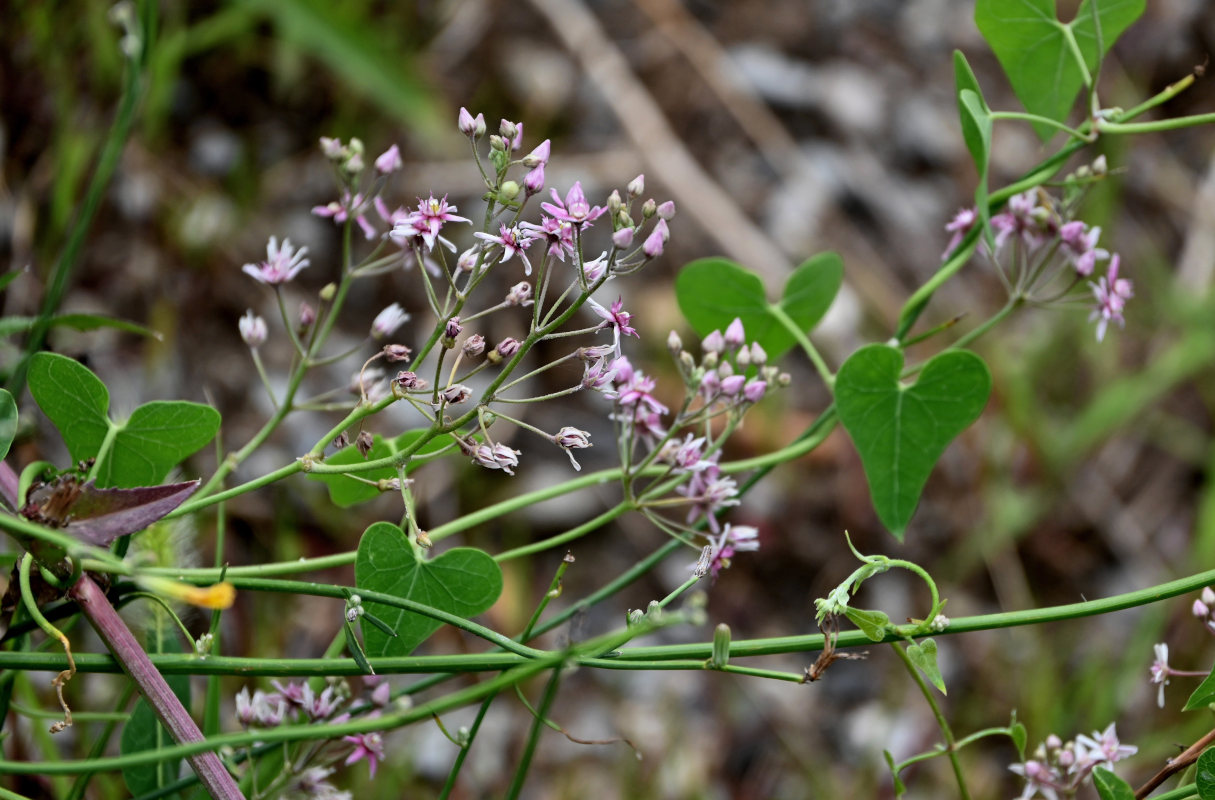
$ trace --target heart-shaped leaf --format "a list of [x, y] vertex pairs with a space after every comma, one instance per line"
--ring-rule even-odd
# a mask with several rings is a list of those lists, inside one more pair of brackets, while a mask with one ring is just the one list
[[219, 429], [221, 417], [213, 407], [185, 401], [153, 401], [138, 407], [125, 423], [119, 423], [111, 452], [102, 462], [96, 475], [99, 485], [133, 487], [160, 483], [173, 467], [211, 441]]
[[[1090, 74], [1117, 39], [1144, 12], [1146, 0], [1100, 0], [1096, 12], [1100, 25], [1101, 51], [1089, 0], [1082, 2], [1073, 21], [1065, 25], [1058, 20], [1055, 0], [976, 0], [975, 23], [999, 60], [1015, 92], [1028, 112], [1064, 123], [1084, 82], [1084, 77], [1068, 39], [1068, 32], [1073, 37]], [[1039, 123], [1033, 128], [1044, 141], [1057, 132], [1054, 127]]]
[[[337, 452], [325, 459], [325, 465], [349, 465], [387, 457], [404, 450], [426, 433], [426, 428], [405, 432], [390, 440], [386, 440], [376, 433], [373, 438], [373, 444], [365, 460], [356, 447], [351, 446]], [[347, 475], [327, 474], [308, 474], [309, 478], [327, 483], [330, 498], [335, 505], [346, 508], [372, 499], [382, 494], [377, 487]], [[435, 453], [452, 444], [449, 436], [438, 436], [425, 444], [415, 454], [415, 458]], [[391, 467], [357, 473], [358, 478], [374, 481], [397, 478], [397, 470]], [[405, 466], [407, 474], [420, 465], [421, 461], [413, 460]]]
[[691, 262], [679, 272], [676, 282], [677, 299], [682, 312], [696, 333], [703, 337], [715, 330], [723, 331], [736, 317], [742, 321], [748, 340], [758, 342], [774, 361], [796, 344], [795, 336], [787, 330], [771, 309], [779, 309], [803, 332], [808, 332], [819, 322], [830, 306], [842, 283], [843, 266], [838, 254], [828, 252], [813, 256], [796, 269], [787, 282], [780, 302], [774, 305], [768, 302], [762, 280], [758, 275], [725, 258], [707, 258]]
[[929, 681], [935, 687], [943, 694], [947, 694], [945, 685], [937, 663], [937, 647], [934, 639], [926, 639], [916, 644], [908, 645], [906, 652], [910, 660]]
[[931, 470], [949, 443], [978, 417], [987, 402], [991, 386], [990, 373], [981, 358], [966, 350], [945, 351], [927, 362], [913, 385], [899, 382], [904, 361], [901, 351], [885, 345], [869, 345], [857, 351], [840, 367], [835, 384], [835, 401], [840, 420], [850, 435], [860, 455], [877, 514], [885, 526], [901, 541]]
[[1196, 786], [1200, 800], [1215, 800], [1215, 748], [1207, 748], [1200, 755], [1196, 762], [1195, 775]]
[[56, 354], [41, 352], [32, 357], [28, 374], [28, 385], [35, 402], [60, 433], [73, 460], [78, 462], [97, 455], [110, 427], [108, 416], [109, 400], [108, 390], [92, 371], [73, 359]]
[[[379, 521], [368, 527], [361, 538], [356, 557], [356, 584], [359, 588], [381, 592], [420, 603], [466, 618], [482, 613], [494, 604], [502, 590], [503, 582], [501, 571], [496, 562], [486, 552], [473, 548], [455, 548], [429, 560], [419, 560], [412, 545], [400, 527]], [[373, 626], [362, 626], [366, 654], [371, 657], [409, 655], [443, 624], [421, 614], [382, 604], [366, 602], [366, 610], [392, 626], [398, 634], [395, 638], [386, 635]]]
[[[109, 394], [105, 386], [89, 369], [72, 359], [52, 353], [38, 353], [32, 359], [28, 379], [30, 391], [39, 406], [59, 431], [74, 461], [101, 456], [95, 475], [99, 486], [139, 487], [161, 483], [171, 468], [215, 438], [221, 420], [219, 413], [208, 406], [185, 401], [154, 401], [138, 407], [126, 422], [116, 423], [109, 419]], [[101, 449], [112, 430], [113, 434], [108, 451], [102, 453]]]
[[16, 434], [18, 421], [18, 410], [13, 396], [6, 390], [0, 389], [0, 461], [6, 457]]

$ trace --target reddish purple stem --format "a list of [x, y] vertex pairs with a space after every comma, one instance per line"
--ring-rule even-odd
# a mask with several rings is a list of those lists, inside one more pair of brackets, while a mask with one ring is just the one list
[[[156, 668], [100, 588], [88, 575], [84, 573], [69, 592], [119, 663], [136, 684], [143, 696], [176, 741], [183, 744], [204, 741], [203, 735], [193, 719]], [[188, 760], [212, 798], [219, 800], [244, 800], [244, 796], [232, 776], [215, 753], [208, 751], [187, 756]]]

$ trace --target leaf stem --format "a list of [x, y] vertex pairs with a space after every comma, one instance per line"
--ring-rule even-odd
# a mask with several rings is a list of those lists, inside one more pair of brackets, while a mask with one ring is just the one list
[[964, 800], [969, 800], [970, 796], [962, 769], [957, 754], [957, 748], [952, 731], [932, 691], [907, 654], [904, 646], [898, 642], [889, 643], [920, 690], [929, 706], [945, 741], [945, 750], [959, 787], [959, 795]]

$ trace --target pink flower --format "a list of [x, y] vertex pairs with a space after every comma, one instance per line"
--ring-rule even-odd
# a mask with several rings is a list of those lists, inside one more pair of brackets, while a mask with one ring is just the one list
[[245, 264], [242, 270], [259, 282], [269, 285], [279, 285], [294, 279], [301, 270], [309, 266], [310, 262], [306, 257], [308, 247], [301, 247], [297, 250], [293, 247], [288, 239], [284, 240], [280, 249], [276, 237], [271, 236], [267, 245], [267, 259], [259, 264]]
[[580, 465], [573, 456], [572, 450], [588, 448], [592, 446], [589, 440], [590, 433], [570, 426], [564, 426], [552, 437], [555, 444], [566, 450], [572, 465], [577, 470], [581, 469]]
[[1101, 228], [1097, 227], [1089, 228], [1081, 221], [1074, 221], [1064, 224], [1060, 229], [1060, 237], [1063, 251], [1079, 275], [1086, 277], [1093, 273], [1097, 261], [1109, 259], [1110, 254], [1106, 249], [1096, 247]]
[[341, 200], [332, 202], [324, 206], [316, 206], [312, 208], [312, 213], [317, 216], [333, 219], [335, 223], [343, 224], [353, 213], [355, 221], [360, 227], [367, 239], [373, 239], [377, 232], [367, 219], [364, 213], [364, 201], [361, 194], [356, 194], [352, 197], [348, 192], [343, 192]]
[[592, 299], [587, 300], [593, 311], [605, 320], [600, 327], [613, 327], [616, 343], [616, 349], [619, 353], [619, 336], [624, 335], [629, 335], [640, 338], [636, 330], [630, 326], [631, 314], [624, 311], [622, 298], [618, 298], [608, 310]]
[[494, 244], [500, 245], [503, 249], [503, 254], [498, 263], [505, 262], [513, 256], [518, 255], [525, 265], [525, 274], [530, 276], [531, 266], [524, 252], [531, 244], [534, 239], [527, 231], [518, 226], [508, 226], [502, 223], [498, 237], [482, 232], [476, 232], [473, 236]]
[[375, 318], [371, 327], [371, 336], [378, 340], [392, 335], [402, 325], [410, 319], [410, 315], [402, 309], [399, 303], [394, 303], [383, 309]]
[[946, 231], [953, 234], [942, 256], [942, 259], [948, 258], [977, 220], [977, 214], [974, 208], [960, 209], [951, 222], [944, 227]]
[[564, 262], [566, 253], [572, 255], [577, 251], [574, 239], [574, 227], [569, 223], [542, 214], [541, 224], [525, 222], [520, 223], [520, 227], [535, 234], [533, 238], [544, 239], [548, 245], [547, 253], [550, 257], [555, 257]]
[[592, 207], [586, 199], [579, 181], [567, 192], [564, 203], [555, 188], [551, 190], [554, 203], [541, 203], [542, 209], [557, 219], [568, 222], [579, 227], [588, 225], [604, 213], [606, 209], [598, 206]]
[[[429, 250], [433, 250], [436, 240], [441, 240], [453, 253], [456, 247], [440, 237], [439, 233], [444, 224], [451, 222], [471, 223], [471, 220], [454, 214], [457, 210], [456, 206], [448, 204], [446, 195], [438, 200], [432, 193], [427, 200], [419, 200], [417, 210], [408, 218], [413, 234], [420, 235]], [[412, 232], [402, 230], [402, 235], [407, 235]]]
[[1154, 647], [1155, 659], [1150, 667], [1150, 683], [1158, 685], [1158, 707], [1164, 708], [1164, 688], [1169, 682], [1168, 678], [1172, 674], [1168, 662], [1168, 645], [1164, 643], [1156, 643]]
[[1102, 341], [1109, 323], [1113, 321], [1121, 327], [1126, 323], [1122, 313], [1127, 300], [1133, 297], [1133, 286], [1130, 280], [1118, 277], [1120, 262], [1119, 254], [1114, 254], [1111, 259], [1107, 275], [1100, 278], [1097, 284], [1090, 282], [1097, 304], [1090, 316], [1090, 321], [1097, 320], [1096, 336], [1098, 341]]
[[353, 752], [348, 756], [344, 763], [348, 766], [366, 758], [368, 764], [370, 776], [374, 777], [379, 762], [384, 759], [383, 738], [379, 732], [371, 732], [369, 733], [343, 737], [345, 741], [352, 742], [355, 746]]
[[1016, 236], [1030, 246], [1036, 246], [1042, 242], [1042, 227], [1039, 221], [1038, 210], [1034, 193], [1030, 191], [1011, 197], [1005, 211], [992, 217], [990, 221], [993, 228], [997, 230], [995, 241], [996, 247], [1001, 247], [1010, 236]]
[[710, 555], [710, 575], [716, 578], [721, 569], [728, 567], [732, 558], [739, 552], [759, 550], [758, 529], [751, 526], [732, 526], [728, 522], [720, 534], [709, 537]]

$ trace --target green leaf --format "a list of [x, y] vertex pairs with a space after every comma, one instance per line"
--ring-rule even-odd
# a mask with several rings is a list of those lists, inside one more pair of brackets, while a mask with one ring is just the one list
[[344, 621], [343, 628], [347, 645], [347, 650], [362, 672], [367, 675], [374, 675], [375, 673], [368, 660], [365, 652], [355, 632], [353, 624]]
[[[373, 444], [365, 459], [355, 446], [349, 446], [324, 459], [326, 465], [350, 465], [387, 457], [406, 449], [422, 436], [429, 432], [427, 428], [404, 432], [392, 440], [384, 440], [379, 434], [373, 435]], [[377, 488], [348, 475], [336, 474], [308, 474], [309, 479], [323, 481], [327, 486], [331, 501], [342, 509], [379, 497], [382, 492]], [[433, 454], [451, 445], [451, 439], [446, 436], [437, 436], [419, 449], [405, 469], [407, 474], [419, 466], [418, 457]], [[385, 480], [397, 477], [397, 470], [392, 467], [384, 467], [379, 469], [357, 473], [357, 477], [373, 481]]]
[[[382, 592], [430, 606], [466, 618], [479, 614], [491, 607], [502, 591], [503, 581], [501, 571], [495, 561], [486, 552], [473, 548], [454, 548], [431, 560], [419, 560], [412, 544], [400, 528], [389, 523], [379, 522], [371, 525], [361, 537], [356, 558], [356, 585], [362, 589]], [[391, 625], [398, 632], [395, 638], [387, 636], [373, 626], [362, 626], [365, 649], [369, 656], [407, 656], [443, 624], [425, 616], [387, 605], [364, 601], [365, 610]]]
[[1215, 748], [1208, 748], [1202, 752], [1197, 760], [1195, 770], [1195, 781], [1199, 797], [1203, 800], [1215, 800]]
[[[37, 404], [60, 432], [74, 462], [101, 455], [96, 478], [98, 487], [118, 486], [126, 488], [160, 483], [174, 466], [212, 440], [219, 429], [220, 415], [214, 408], [186, 401], [154, 401], [138, 407], [127, 422], [115, 425], [108, 417], [109, 395], [105, 386], [91, 371], [73, 359], [50, 353], [38, 353], [32, 358], [29, 375], [29, 388]], [[111, 428], [117, 429], [108, 452], [99, 454]]]
[[1189, 711], [1208, 707], [1210, 704], [1215, 703], [1215, 671], [1212, 671], [1194, 691], [1191, 695], [1182, 711]]
[[14, 269], [0, 275], [0, 292], [4, 291], [13, 280], [25, 272], [27, 271], [23, 269]]
[[917, 644], [908, 645], [906, 652], [911, 661], [920, 671], [943, 695], [947, 693], [945, 685], [937, 663], [937, 647], [934, 639], [925, 639]]
[[7, 390], [0, 389], [0, 460], [6, 458], [17, 431], [18, 419], [18, 411], [15, 400]]
[[[1120, 35], [1144, 12], [1146, 0], [1101, 0], [1097, 7], [1102, 47], [1098, 49], [1097, 35], [1089, 0], [1081, 4], [1073, 21], [1065, 25], [1059, 21], [1054, 0], [976, 0], [975, 23], [999, 60], [1015, 92], [1028, 112], [1060, 122], [1065, 122], [1084, 83], [1084, 76], [1067, 39], [1067, 29], [1072, 33], [1090, 75]], [[1033, 128], [1044, 141], [1056, 132], [1055, 128], [1038, 122]]]
[[104, 315], [77, 313], [56, 315], [51, 321], [51, 325], [68, 327], [80, 331], [89, 331], [104, 328], [110, 328], [140, 335], [158, 340], [163, 340], [163, 334], [130, 321]]
[[762, 280], [754, 273], [725, 258], [699, 259], [688, 264], [679, 273], [676, 280], [676, 293], [681, 311], [697, 334], [703, 337], [715, 330], [724, 330], [736, 317], [742, 321], [748, 340], [758, 342], [772, 360], [777, 359], [794, 346], [796, 340], [771, 311], [775, 307], [788, 316], [801, 331], [808, 332], [819, 322], [830, 306], [842, 283], [843, 265], [837, 254], [828, 252], [809, 258], [789, 277], [778, 305], [768, 303]]
[[110, 427], [108, 418], [109, 394], [103, 383], [87, 368], [73, 359], [56, 354], [41, 352], [32, 356], [28, 377], [29, 389], [36, 403], [60, 433], [73, 460], [77, 462], [97, 455]]
[[219, 429], [221, 417], [215, 409], [205, 405], [184, 401], [153, 401], [138, 407], [127, 422], [120, 425], [110, 453], [103, 461], [97, 473], [98, 486], [136, 487], [161, 483], [173, 467], [211, 441]]
[[915, 383], [907, 385], [899, 381], [904, 359], [900, 350], [876, 343], [859, 349], [841, 367], [836, 378], [835, 399], [839, 417], [860, 455], [877, 513], [883, 524], [901, 541], [931, 470], [950, 442], [979, 416], [987, 401], [991, 386], [990, 372], [978, 355], [961, 350], [943, 352], [925, 363]]
[[1016, 721], [1014, 713], [1014, 718], [1009, 727], [1009, 734], [1017, 750], [1019, 756], [1019, 760], [1024, 761], [1025, 757], [1025, 750], [1027, 742], [1027, 730], [1024, 724]]
[[846, 616], [872, 641], [879, 642], [883, 640], [892, 628], [888, 615], [878, 610], [858, 609], [849, 607], [845, 609]]
[[[130, 755], [158, 750], [176, 744], [172, 737], [159, 720], [150, 705], [141, 697], [137, 701], [123, 729], [120, 742], [121, 755]], [[178, 780], [182, 758], [179, 757], [151, 764], [127, 767], [122, 770], [124, 781], [133, 796], [140, 796], [157, 790]], [[190, 688], [189, 675], [165, 675], [165, 680], [184, 707], [189, 708], [190, 700]], [[167, 638], [162, 641], [161, 652], [179, 653], [181, 649], [175, 640]]]
[[[157, 332], [129, 321], [103, 315], [74, 313], [57, 315], [50, 320], [50, 325], [68, 327], [81, 331], [88, 331], [103, 328], [112, 328], [161, 340], [163, 336]], [[32, 330], [37, 321], [37, 317], [17, 316], [7, 316], [0, 319], [0, 337], [7, 336]]]
[[[988, 192], [989, 157], [991, 148], [992, 132], [992, 120], [983, 100], [976, 92], [965, 88], [960, 90], [958, 98], [964, 131], [969, 125], [976, 139], [972, 149], [969, 137], [966, 143], [971, 150], [978, 174], [975, 191], [976, 208], [986, 236], [991, 237]], [[990, 247], [994, 252], [994, 240], [989, 242]]]
[[1135, 796], [1134, 789], [1124, 780], [1105, 767], [1096, 767], [1093, 773], [1093, 779], [1094, 785], [1101, 800], [1134, 800]]

